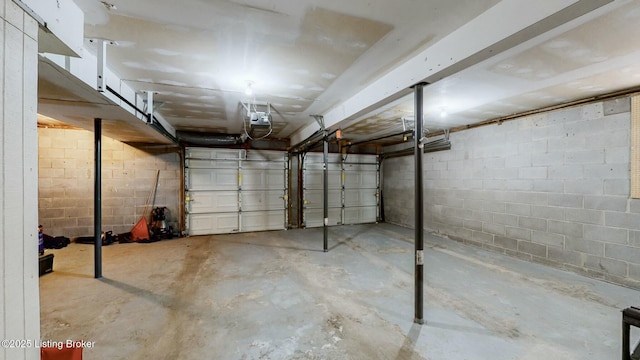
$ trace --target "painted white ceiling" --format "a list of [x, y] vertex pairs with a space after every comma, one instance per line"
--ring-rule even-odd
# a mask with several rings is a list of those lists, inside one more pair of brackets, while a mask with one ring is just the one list
[[[310, 115], [318, 114], [336, 118], [330, 125], [343, 128], [346, 137], [356, 140], [402, 130], [400, 117], [413, 115], [413, 98], [408, 89], [412, 83], [398, 85], [390, 82], [375, 94], [376, 82], [400, 68], [411, 69], [411, 63], [432, 49], [438, 49], [438, 56], [446, 57], [451, 50], [451, 64], [425, 80], [433, 83], [424, 88], [426, 127], [432, 130], [456, 127], [640, 85], [640, 0], [553, 0], [530, 2], [541, 11], [514, 11], [523, 0], [202, 0], [108, 0], [111, 7], [98, 0], [74, 0], [85, 13], [85, 37], [113, 40], [118, 44], [108, 48], [107, 64], [135, 91], [154, 91], [159, 113], [177, 130], [237, 134], [243, 131], [242, 101], [271, 105], [274, 130], [270, 137], [301, 139], [318, 127]], [[532, 25], [520, 31], [502, 25], [510, 22], [526, 24], [528, 19]], [[476, 52], [472, 49], [490, 36], [497, 40]], [[488, 29], [481, 34], [469, 30], [482, 21]], [[249, 98], [244, 92], [249, 81], [255, 95]], [[458, 60], [459, 49], [473, 52]], [[550, 15], [541, 20], [534, 17], [545, 11]], [[426, 79], [416, 71], [415, 83]]]

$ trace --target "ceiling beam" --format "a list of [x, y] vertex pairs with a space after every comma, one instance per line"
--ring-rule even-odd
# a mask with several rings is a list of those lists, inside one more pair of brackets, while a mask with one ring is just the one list
[[[436, 43], [385, 74], [355, 95], [323, 114], [326, 128], [334, 128], [398, 99], [411, 93], [410, 87], [419, 82], [433, 83], [487, 59], [607, 4], [613, 0], [550, 0], [533, 2], [528, 0], [504, 0]], [[313, 134], [318, 129], [317, 124], [311, 124], [292, 135], [291, 142], [296, 143], [302, 141]]]

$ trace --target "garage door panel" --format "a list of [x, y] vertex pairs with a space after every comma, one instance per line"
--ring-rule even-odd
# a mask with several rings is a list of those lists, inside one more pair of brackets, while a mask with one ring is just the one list
[[220, 169], [224, 168], [231, 169], [238, 169], [239, 160], [206, 160], [188, 159], [184, 160], [187, 168], [194, 169], [200, 168], [203, 169]]
[[[323, 198], [324, 190], [305, 190], [304, 194], [305, 206], [308, 208], [323, 208], [324, 204]], [[341, 194], [341, 190], [337, 189], [333, 189], [328, 191], [329, 194], [328, 199], [329, 207], [342, 207]]]
[[[312, 163], [323, 163], [324, 159], [324, 154], [320, 152], [316, 152], [312, 153], [307, 153], [305, 157], [305, 163], [311, 164]], [[328, 159], [329, 163], [333, 163], [340, 164], [342, 160], [342, 156], [339, 154], [334, 153], [330, 153], [329, 155], [328, 153]]]
[[285, 210], [285, 203], [283, 197], [283, 190], [273, 190], [271, 191], [243, 191], [241, 195], [242, 207], [243, 211], [252, 211], [275, 210]]
[[189, 169], [188, 182], [188, 190], [238, 190], [238, 176], [237, 169], [217, 169], [213, 170], [207, 169]]
[[376, 206], [377, 202], [376, 189], [353, 189], [345, 192], [345, 206], [349, 207], [356, 206]]
[[191, 214], [195, 213], [230, 212], [236, 212], [239, 210], [238, 203], [238, 191], [202, 191], [200, 192], [190, 192], [188, 195], [190, 201], [187, 202], [187, 211]]
[[246, 162], [243, 162], [243, 167], [251, 167], [255, 168], [268, 167], [272, 163], [282, 162], [282, 163], [286, 162], [287, 158], [286, 153], [275, 151], [271, 151], [251, 150], [246, 152]]
[[285, 167], [286, 162], [282, 161], [273, 162], [263, 161], [242, 161], [242, 169], [272, 169], [276, 168], [280, 169], [284, 169]]
[[[315, 170], [316, 171], [321, 171], [325, 168], [323, 163], [314, 163], [308, 164], [310, 163], [305, 163], [305, 167], [304, 165], [305, 170], [311, 171]], [[340, 163], [329, 163], [328, 166], [328, 170], [331, 171], [341, 171], [342, 167]]]
[[207, 214], [190, 214], [188, 218], [188, 227], [190, 235], [198, 235], [219, 234], [237, 232], [239, 228], [238, 223], [238, 213], [209, 213]]
[[[322, 153], [310, 153], [306, 155], [304, 163], [304, 170], [324, 170], [324, 159]], [[328, 171], [339, 171], [342, 169], [341, 158], [340, 154], [329, 154], [328, 161]]]
[[277, 230], [285, 229], [285, 219], [283, 211], [264, 211], [260, 212], [242, 212], [241, 216], [242, 218], [242, 227], [241, 231], [245, 232], [252, 231]]
[[377, 188], [377, 172], [373, 171], [361, 172], [345, 172], [345, 188], [354, 189], [369, 188]]
[[237, 160], [241, 158], [242, 154], [241, 150], [223, 149], [217, 149], [213, 150], [208, 148], [195, 148], [191, 147], [186, 149], [185, 154], [185, 158], [198, 159], [207, 159], [211, 160], [222, 159], [226, 159]]
[[[304, 219], [306, 227], [310, 228], [315, 227], [323, 227], [324, 223], [323, 209], [305, 209], [305, 215]], [[341, 219], [342, 209], [338, 208], [329, 209], [328, 214], [329, 222], [329, 226], [337, 225], [341, 225]]]
[[[324, 187], [323, 180], [324, 182], [324, 172], [321, 170], [306, 170], [304, 180], [305, 184], [304, 185], [306, 189], [323, 189]], [[333, 189], [340, 189], [342, 185], [341, 184], [341, 171], [329, 171], [328, 178], [329, 181], [328, 188]]]
[[242, 169], [242, 188], [249, 190], [272, 190], [277, 189], [284, 190], [285, 186], [284, 171], [283, 169], [270, 170], [266, 169], [252, 170]]
[[373, 206], [374, 207], [354, 207], [346, 208], [344, 213], [345, 217], [344, 224], [351, 224], [372, 223], [377, 221], [377, 207]]
[[375, 163], [355, 163], [349, 162], [344, 164], [344, 167], [345, 171], [349, 172], [354, 171], [367, 171], [376, 172], [377, 170], [377, 164]]

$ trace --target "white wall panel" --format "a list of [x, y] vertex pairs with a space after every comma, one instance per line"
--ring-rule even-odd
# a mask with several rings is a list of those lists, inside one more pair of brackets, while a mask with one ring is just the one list
[[[38, 56], [37, 39], [31, 34], [36, 22], [12, 1], [2, 1], [5, 11], [0, 13], [0, 137], [0, 166], [6, 175], [0, 179], [0, 261], [0, 329], [1, 339], [40, 339], [40, 333], [37, 240], [38, 210], [38, 145], [36, 112], [37, 106], [37, 66]], [[0, 351], [0, 359], [39, 359], [39, 348], [13, 348], [2, 347]]]

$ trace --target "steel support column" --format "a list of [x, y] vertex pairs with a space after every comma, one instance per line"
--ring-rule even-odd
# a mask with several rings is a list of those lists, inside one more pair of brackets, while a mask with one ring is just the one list
[[324, 162], [323, 171], [323, 175], [324, 179], [323, 184], [323, 244], [324, 253], [328, 251], [328, 226], [329, 222], [328, 215], [328, 198], [329, 194], [328, 189], [328, 183], [329, 179], [328, 172], [328, 155], [329, 145], [327, 133], [325, 130], [325, 136], [323, 140], [323, 158]]
[[101, 194], [101, 126], [102, 119], [96, 118], [94, 121], [94, 178], [94, 238], [95, 242], [94, 249], [94, 278], [102, 278], [102, 254], [101, 207], [102, 203]]
[[414, 99], [415, 105], [414, 109], [415, 121], [414, 148], [415, 166], [415, 244], [415, 311], [414, 322], [418, 324], [423, 324], [423, 278], [424, 256], [423, 247], [424, 249], [423, 228], [423, 190], [422, 167], [422, 148], [421, 139], [423, 135], [423, 89], [424, 83], [414, 85]]

